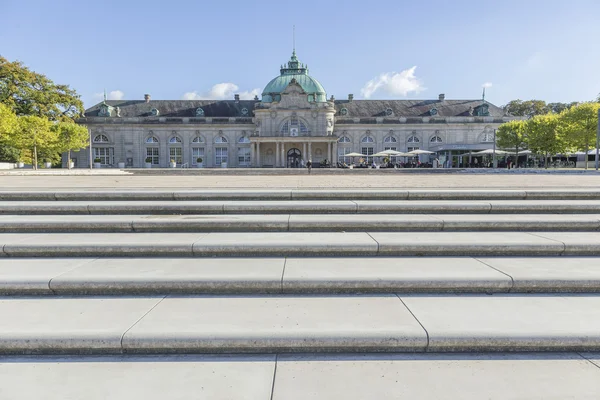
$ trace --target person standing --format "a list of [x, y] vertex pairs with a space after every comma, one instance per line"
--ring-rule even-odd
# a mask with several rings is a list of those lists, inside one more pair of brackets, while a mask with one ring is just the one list
[[309, 159], [306, 165], [308, 170], [308, 174], [311, 174], [312, 165], [312, 161]]

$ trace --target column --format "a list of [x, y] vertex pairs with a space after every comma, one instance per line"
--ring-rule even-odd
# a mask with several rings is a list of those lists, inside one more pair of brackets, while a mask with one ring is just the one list
[[308, 142], [308, 155], [307, 160], [311, 160], [312, 162], [312, 142]]
[[250, 147], [250, 156], [251, 158], [250, 163], [250, 167], [254, 167], [255, 165], [255, 143], [253, 142], [251, 142]]
[[287, 161], [285, 155], [285, 142], [281, 142], [280, 152], [281, 152], [280, 158], [281, 160], [281, 167], [284, 168], [286, 167], [286, 163]]
[[275, 163], [274, 167], [277, 168], [279, 167], [280, 163], [280, 153], [279, 149], [280, 143], [278, 142], [276, 142], [275, 159]]
[[260, 142], [257, 142], [256, 145], [257, 145], [256, 154], [257, 165], [255, 166], [259, 167], [261, 166], [260, 151]]
[[327, 158], [330, 164], [333, 160], [332, 159], [331, 150], [332, 146], [331, 142], [327, 142]]
[[308, 161], [307, 152], [307, 144], [305, 141], [303, 144], [302, 158], [304, 159], [305, 163], [306, 162]]
[[333, 152], [332, 157], [333, 163], [335, 167], [337, 167], [338, 159], [338, 145], [337, 141], [333, 143], [333, 147], [332, 152]]

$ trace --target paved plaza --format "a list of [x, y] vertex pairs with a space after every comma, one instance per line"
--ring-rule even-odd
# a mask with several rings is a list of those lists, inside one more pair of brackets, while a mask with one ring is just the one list
[[363, 174], [351, 173], [331, 174], [321, 173], [312, 175], [304, 174], [260, 175], [239, 173], [227, 174], [218, 173], [203, 175], [163, 172], [149, 175], [116, 171], [109, 175], [104, 170], [100, 172], [93, 171], [83, 174], [79, 170], [70, 175], [64, 173], [56, 175], [41, 173], [8, 173], [0, 174], [0, 189], [5, 190], [63, 189], [92, 188], [117, 189], [157, 189], [164, 188], [185, 190], [211, 188], [237, 188], [241, 189], [260, 188], [319, 188], [323, 189], [336, 188], [354, 188], [358, 189], [379, 188], [394, 188], [398, 189], [417, 188], [444, 188], [467, 189], [504, 188], [506, 189], [542, 188], [600, 188], [600, 175], [591, 172], [587, 174], [579, 173], [532, 174], [520, 173], [511, 174], [429, 173], [401, 173]]

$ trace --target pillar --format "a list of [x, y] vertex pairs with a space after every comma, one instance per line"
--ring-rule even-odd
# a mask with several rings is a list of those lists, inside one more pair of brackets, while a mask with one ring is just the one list
[[280, 155], [281, 161], [281, 167], [284, 168], [286, 167], [286, 163], [287, 161], [285, 155], [285, 143], [283, 142], [281, 142], [280, 146], [281, 157]]
[[334, 142], [333, 144], [333, 148], [332, 153], [333, 151], [332, 157], [333, 163], [337, 168], [338, 158], [338, 142]]
[[250, 167], [254, 167], [255, 165], [255, 143], [253, 142], [251, 142], [250, 147], [250, 154], [251, 158], [250, 163]]
[[306, 162], [308, 161], [307, 152], [307, 144], [305, 141], [303, 144], [303, 148], [302, 157], [305, 161]]
[[274, 167], [277, 168], [280, 166], [280, 143], [278, 142], [276, 142], [275, 157], [275, 163]]
[[312, 160], [312, 142], [308, 142], [308, 152], [307, 156], [308, 154], [307, 160]]
[[261, 166], [260, 153], [260, 142], [257, 142], [256, 145], [257, 146], [256, 153], [256, 161], [257, 165], [255, 166], [259, 167]]
[[332, 163], [333, 159], [332, 161], [331, 150], [332, 146], [331, 142], [328, 142], [327, 145], [327, 158], [330, 163]]

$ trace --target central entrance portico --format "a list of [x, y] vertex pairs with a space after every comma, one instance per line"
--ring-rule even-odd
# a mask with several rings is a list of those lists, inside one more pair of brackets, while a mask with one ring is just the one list
[[272, 137], [254, 136], [250, 138], [251, 167], [296, 168], [302, 166], [302, 159], [305, 163], [310, 160], [315, 164], [326, 160], [334, 166], [337, 162], [337, 144], [338, 138], [334, 136], [292, 137]]

